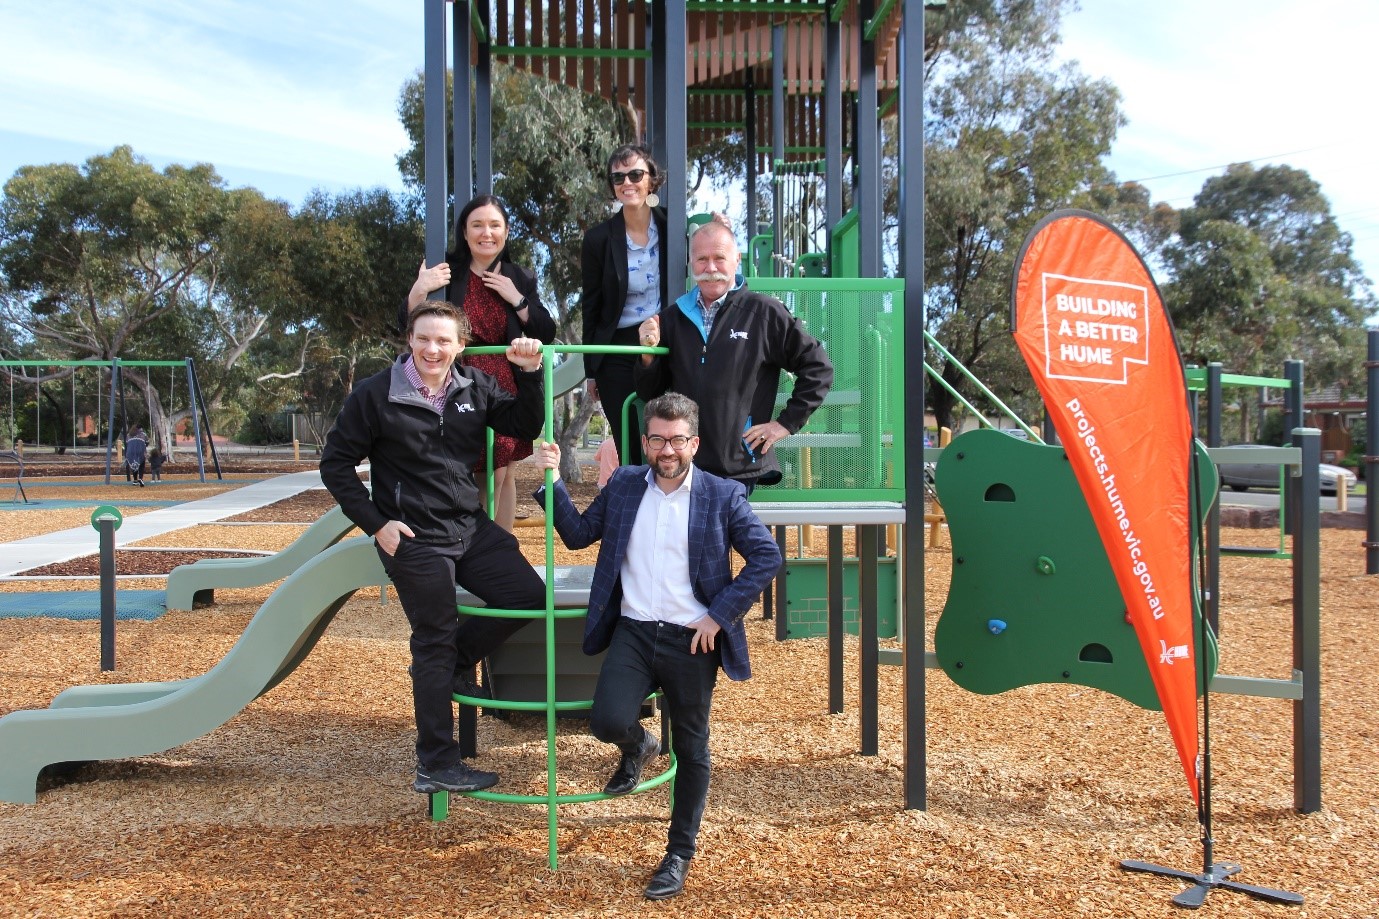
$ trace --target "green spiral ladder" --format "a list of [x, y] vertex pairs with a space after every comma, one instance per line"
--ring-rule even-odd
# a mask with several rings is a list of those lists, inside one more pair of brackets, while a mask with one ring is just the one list
[[[545, 470], [546, 566], [544, 610], [514, 610], [456, 605], [459, 612], [468, 615], [508, 618], [545, 618], [546, 700], [542, 702], [507, 701], [456, 694], [452, 698], [464, 705], [513, 711], [544, 712], [546, 716], [546, 794], [539, 795], [481, 791], [458, 793], [473, 799], [511, 804], [545, 804], [547, 809], [549, 867], [554, 871], [558, 866], [557, 841], [559, 805], [604, 800], [613, 797], [600, 792], [562, 794], [557, 792], [556, 719], [559, 712], [589, 709], [593, 700], [556, 701], [555, 624], [557, 619], [571, 619], [587, 615], [587, 608], [555, 608], [553, 472]], [[542, 437], [548, 441], [553, 440], [553, 355], [557, 353], [666, 354], [668, 349], [630, 346], [595, 346], [561, 344], [542, 346], [544, 381], [545, 414]], [[449, 815], [450, 792], [442, 791], [428, 795], [428, 813], [433, 821], [444, 821]], [[671, 751], [667, 770], [641, 782], [633, 793], [648, 791], [672, 780], [676, 776], [677, 760]], [[484, 346], [465, 349], [472, 354], [506, 353], [502, 346]], [[489, 472], [491, 482], [491, 439], [490, 435]]]

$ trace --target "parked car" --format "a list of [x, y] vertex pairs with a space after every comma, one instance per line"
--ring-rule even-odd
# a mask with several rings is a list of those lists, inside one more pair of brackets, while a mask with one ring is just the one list
[[[1236, 491], [1244, 491], [1251, 487], [1262, 488], [1278, 488], [1280, 483], [1280, 470], [1286, 468], [1274, 463], [1226, 463], [1218, 466], [1222, 485]], [[1319, 466], [1321, 492], [1335, 495], [1338, 483], [1343, 483], [1348, 492], [1356, 483], [1356, 476], [1347, 469], [1322, 462]], [[1264, 445], [1243, 444], [1235, 446], [1257, 448]]]

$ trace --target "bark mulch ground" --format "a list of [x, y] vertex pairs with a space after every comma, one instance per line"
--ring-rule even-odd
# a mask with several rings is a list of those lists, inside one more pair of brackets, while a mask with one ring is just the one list
[[[409, 786], [413, 764], [406, 625], [396, 601], [382, 605], [377, 594], [354, 596], [298, 671], [212, 734], [160, 754], [86, 766], [71, 781], [44, 786], [36, 805], [0, 804], [0, 885], [6, 914], [29, 916], [759, 916], [1154, 917], [1173, 915], [1178, 882], [1122, 872], [1117, 861], [1133, 857], [1195, 871], [1201, 866], [1198, 826], [1162, 716], [1078, 686], [1035, 686], [989, 697], [963, 692], [935, 670], [927, 678], [928, 809], [903, 810], [903, 689], [897, 668], [881, 669], [881, 755], [858, 756], [856, 640], [848, 639], [846, 713], [827, 715], [826, 652], [821, 638], [775, 642], [772, 622], [748, 617], [755, 676], [748, 682], [720, 681], [713, 718], [714, 784], [686, 891], [675, 900], [653, 905], [640, 892], [664, 847], [669, 790], [560, 809], [558, 872], [547, 870], [545, 809], [453, 799], [449, 821], [431, 824]], [[1355, 531], [1325, 530], [1322, 562], [1324, 810], [1306, 816], [1293, 812], [1290, 702], [1213, 694], [1214, 835], [1217, 859], [1244, 863], [1239, 880], [1296, 891], [1307, 898], [1302, 908], [1271, 905], [1221, 890], [1211, 894], [1200, 916], [1379, 916], [1379, 809], [1374, 772], [1379, 752], [1379, 643], [1373, 638], [1379, 598]], [[119, 625], [119, 670], [98, 671], [98, 624], [49, 619], [0, 620], [0, 712], [43, 706], [72, 684], [178, 679], [202, 673], [222, 658], [268, 593], [265, 589], [219, 592], [216, 607]], [[1286, 678], [1291, 672], [1291, 576], [1287, 561], [1224, 559], [1222, 673]], [[478, 765], [502, 772], [501, 791], [543, 791], [545, 741], [540, 718], [482, 719]], [[288, 542], [322, 502], [311, 493], [279, 505], [262, 526], [203, 526], [183, 535], [185, 545], [244, 550]], [[572, 718], [559, 724], [560, 790], [589, 791], [601, 787], [617, 758]], [[951, 556], [946, 546], [926, 552], [927, 647], [944, 600]], [[1226, 543], [1269, 545], [1275, 533], [1228, 529]], [[522, 530], [523, 549], [539, 562], [543, 536]], [[592, 559], [562, 552], [561, 563]]]

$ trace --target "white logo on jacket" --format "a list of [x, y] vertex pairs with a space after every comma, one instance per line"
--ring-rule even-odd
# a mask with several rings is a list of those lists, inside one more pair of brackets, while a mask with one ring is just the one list
[[730, 329], [729, 338], [732, 339], [748, 340], [748, 332], [745, 330], [739, 331], [734, 329]]
[[475, 411], [474, 407], [470, 404], [464, 403], [455, 403], [457, 412], [462, 413], [471, 412]]

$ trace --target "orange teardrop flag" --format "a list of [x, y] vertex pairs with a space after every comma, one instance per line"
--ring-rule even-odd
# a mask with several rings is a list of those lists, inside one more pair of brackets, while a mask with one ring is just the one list
[[1192, 432], [1183, 366], [1158, 289], [1142, 259], [1123, 236], [1094, 213], [1060, 210], [1041, 221], [1026, 239], [1014, 274], [1012, 326], [1017, 344], [1035, 380], [1098, 529], [1148, 665], [1194, 799], [1198, 801], [1198, 742], [1189, 490]]

